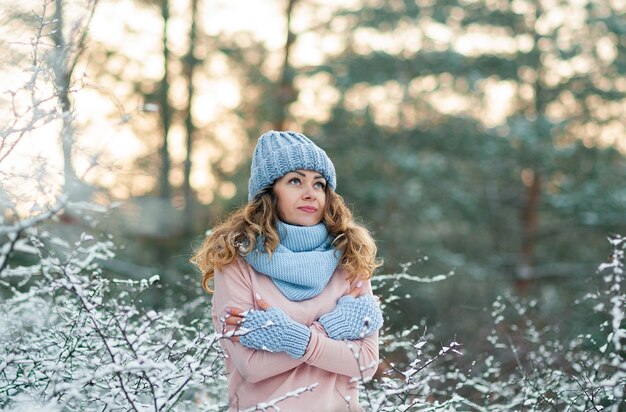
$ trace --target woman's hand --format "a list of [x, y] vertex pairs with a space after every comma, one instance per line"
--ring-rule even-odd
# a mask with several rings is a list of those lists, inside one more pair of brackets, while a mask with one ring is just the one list
[[319, 321], [327, 332], [329, 337], [335, 340], [355, 340], [369, 336], [378, 330], [382, 326], [383, 322], [382, 312], [380, 311], [378, 298], [372, 295], [366, 295], [360, 296], [361, 290], [362, 282], [357, 282], [348, 293], [340, 298], [334, 310], [320, 317]]
[[271, 307], [256, 294], [257, 303], [260, 308], [259, 310], [251, 309], [244, 313], [238, 308], [229, 308], [227, 317], [225, 321], [227, 326], [234, 326], [234, 331], [240, 333], [231, 336], [231, 340], [238, 342], [249, 349], [273, 352], [284, 352], [295, 359], [301, 358], [307, 349], [311, 333], [308, 327], [293, 320], [281, 310], [275, 307]]
[[356, 298], [360, 295], [361, 291], [362, 283], [363, 282], [359, 281], [357, 283], [352, 286], [348, 294], [344, 296], [351, 296], [355, 298]]
[[[227, 316], [225, 319], [225, 323], [227, 326], [227, 332], [233, 331], [237, 331], [243, 322], [246, 312], [244, 312], [238, 308], [231, 307], [226, 309]], [[257, 304], [261, 310], [266, 311], [272, 307], [266, 302], [256, 293], [256, 300]], [[239, 342], [239, 335], [232, 335], [229, 339], [234, 342]]]
[[[362, 287], [362, 281], [358, 281], [357, 283], [353, 285], [348, 293], [349, 294], [343, 295], [346, 296], [351, 296], [355, 298], [359, 297], [361, 293]], [[377, 303], [380, 304], [380, 300], [379, 296], [375, 295], [373, 295], [374, 298]]]

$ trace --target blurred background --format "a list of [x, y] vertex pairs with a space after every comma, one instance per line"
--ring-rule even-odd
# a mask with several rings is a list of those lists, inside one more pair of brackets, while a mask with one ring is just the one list
[[61, 195], [107, 209], [97, 222], [67, 212], [49, 226], [72, 234], [91, 229], [110, 234], [118, 248], [116, 258], [105, 263], [112, 276], [136, 278], [161, 275], [160, 291], [144, 298], [149, 306], [175, 306], [204, 293], [188, 258], [207, 230], [245, 202], [251, 154], [259, 134], [271, 129], [302, 131], [328, 152], [338, 171], [338, 191], [375, 236], [384, 263], [374, 284], [387, 302], [388, 328], [399, 329], [425, 321], [442, 340], [455, 336], [468, 347], [488, 333], [482, 329], [492, 301], [503, 292], [536, 299], [539, 316], [573, 333], [589, 320], [571, 312], [570, 300], [590, 288], [588, 279], [609, 253], [607, 235], [626, 232], [626, 3], [620, 0], [79, 0], [0, 1], [0, 76], [2, 127], [0, 174], [4, 221], [26, 219], [49, 207]]

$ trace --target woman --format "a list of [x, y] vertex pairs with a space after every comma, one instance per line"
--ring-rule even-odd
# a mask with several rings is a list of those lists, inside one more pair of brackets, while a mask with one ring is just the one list
[[[279, 400], [278, 407], [286, 411], [323, 411], [358, 410], [358, 382], [373, 375], [378, 365], [378, 330], [382, 325], [382, 316], [368, 280], [380, 262], [376, 257], [376, 247], [367, 230], [354, 222], [351, 213], [335, 190], [336, 178], [334, 166], [326, 153], [305, 136], [299, 133], [271, 131], [260, 136], [254, 152], [249, 183], [248, 203], [213, 230], [191, 260], [203, 271], [203, 287], [212, 294], [212, 318], [216, 329], [224, 334], [221, 344], [225, 352], [230, 410], [244, 410], [259, 404]], [[207, 283], [213, 280], [213, 292]]]

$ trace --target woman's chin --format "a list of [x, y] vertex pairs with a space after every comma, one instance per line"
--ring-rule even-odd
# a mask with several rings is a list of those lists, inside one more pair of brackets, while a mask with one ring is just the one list
[[296, 226], [301, 226], [305, 227], [314, 226], [321, 222], [321, 220], [319, 220], [311, 218], [295, 218], [293, 219], [282, 219], [285, 223]]

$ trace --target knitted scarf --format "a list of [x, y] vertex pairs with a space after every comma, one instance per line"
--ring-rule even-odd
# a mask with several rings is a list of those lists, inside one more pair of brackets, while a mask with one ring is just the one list
[[249, 254], [245, 256], [245, 260], [258, 272], [270, 277], [279, 290], [291, 301], [302, 301], [316, 296], [322, 292], [340, 262], [340, 252], [332, 247], [333, 238], [329, 235], [325, 223], [307, 227], [290, 225], [277, 220], [277, 227], [280, 243], [270, 258], [263, 248], [265, 240], [259, 236], [255, 247]]

